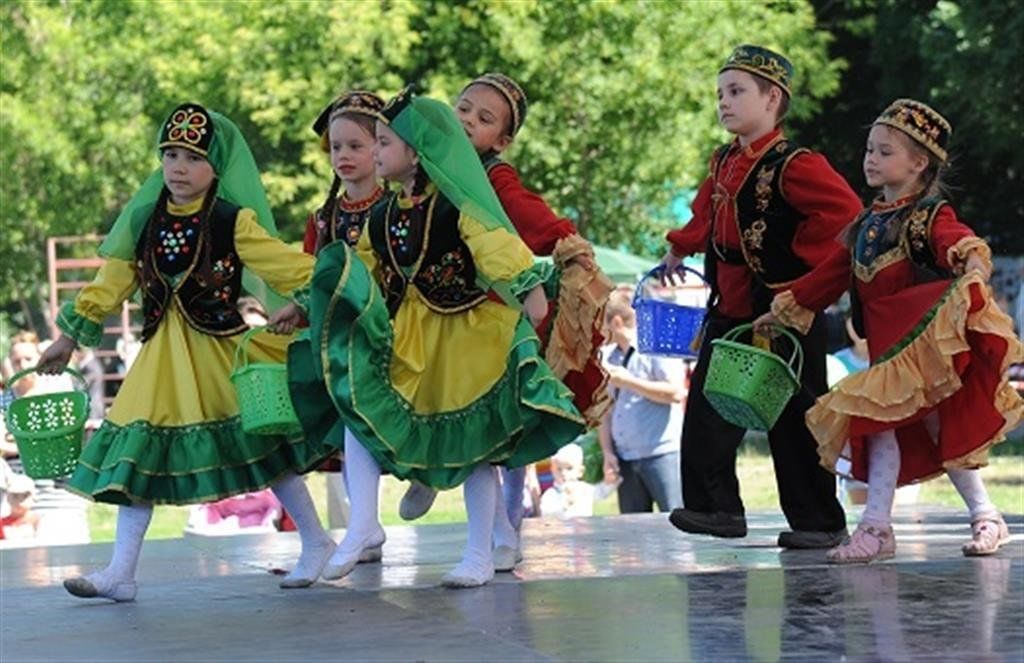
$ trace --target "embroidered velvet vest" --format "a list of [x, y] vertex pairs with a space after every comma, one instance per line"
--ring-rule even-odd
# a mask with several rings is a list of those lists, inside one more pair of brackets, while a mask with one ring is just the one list
[[[945, 200], [932, 197], [921, 199], [911, 210], [904, 206], [886, 210], [876, 210], [871, 207], [865, 208], [854, 222], [857, 233], [852, 254], [854, 278], [864, 282], [871, 281], [875, 275], [887, 267], [905, 259], [911, 262], [915, 284], [954, 278], [952, 272], [940, 266], [932, 248], [931, 233], [934, 220], [942, 206], [948, 204]], [[864, 336], [863, 313], [856, 283], [852, 283], [850, 291], [851, 297], [851, 312], [854, 328], [860, 335]], [[897, 223], [900, 227], [895, 231], [889, 230]]]
[[318, 253], [321, 248], [332, 242], [339, 240], [345, 241], [350, 247], [355, 247], [371, 214], [371, 210], [376, 202], [380, 200], [384, 193], [383, 189], [378, 189], [374, 195], [366, 199], [347, 204], [344, 198], [339, 196], [335, 203], [333, 211], [322, 208], [316, 212], [317, 228], [317, 241], [314, 253]]
[[[234, 244], [236, 218], [240, 208], [217, 198], [207, 220], [208, 232], [202, 230], [201, 212], [184, 216], [173, 215], [165, 210], [148, 222], [158, 224], [156, 240], [150, 252], [146, 254], [146, 238], [148, 230], [143, 233], [136, 248], [136, 265], [140, 275], [144, 321], [142, 340], [146, 341], [153, 335], [174, 297], [188, 324], [198, 331], [215, 336], [231, 336], [247, 329], [236, 306], [241, 287], [242, 265]], [[211, 267], [210, 279], [205, 279], [201, 273], [203, 261], [208, 253]], [[143, 269], [148, 260], [150, 269]]]
[[[763, 284], [774, 287], [793, 281], [809, 271], [809, 267], [791, 248], [798, 227], [804, 216], [785, 200], [781, 187], [782, 177], [786, 167], [794, 156], [809, 151], [783, 139], [770, 148], [749, 171], [735, 196], [734, 216], [738, 225], [743, 260]], [[714, 170], [717, 180], [729, 148], [718, 150]], [[731, 260], [726, 255], [725, 262], [734, 262], [736, 256]]]
[[459, 210], [438, 191], [409, 208], [401, 208], [397, 194], [389, 194], [374, 207], [368, 227], [371, 244], [380, 262], [381, 284], [391, 316], [396, 313], [410, 282], [421, 292], [428, 307], [440, 313], [455, 313], [474, 307], [486, 299], [486, 293], [476, 286], [476, 269], [468, 247], [462, 240], [459, 230]]

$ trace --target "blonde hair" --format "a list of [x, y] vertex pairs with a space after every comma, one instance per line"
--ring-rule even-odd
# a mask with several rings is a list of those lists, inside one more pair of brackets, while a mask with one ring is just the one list
[[617, 316], [622, 320], [624, 324], [631, 326], [635, 324], [636, 320], [636, 313], [632, 306], [632, 292], [616, 290], [611, 293], [607, 302], [605, 309], [605, 322], [610, 323], [613, 318]]

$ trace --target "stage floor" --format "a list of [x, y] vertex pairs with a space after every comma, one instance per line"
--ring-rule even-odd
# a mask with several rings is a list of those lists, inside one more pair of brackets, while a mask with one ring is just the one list
[[839, 567], [824, 564], [823, 551], [781, 551], [774, 544], [784, 519], [771, 513], [749, 513], [750, 536], [727, 540], [681, 534], [658, 514], [568, 520], [527, 520], [524, 524], [524, 563], [479, 590], [451, 590], [438, 587], [439, 578], [457, 562], [465, 536], [464, 525], [390, 527], [382, 564], [360, 565], [347, 579], [302, 590], [279, 590], [273, 570], [291, 564], [299, 548], [294, 533], [150, 541], [143, 546], [137, 602], [124, 604], [74, 599], [59, 586], [62, 579], [105, 565], [111, 544], [0, 550], [0, 661], [289, 660], [515, 661], [526, 660], [636, 661], [829, 660], [1023, 660], [1024, 648], [1024, 516], [1009, 518], [1014, 539], [994, 557], [967, 559], [960, 554], [960, 544], [969, 537], [966, 514], [948, 509], [903, 510], [896, 516], [897, 558], [876, 565]]

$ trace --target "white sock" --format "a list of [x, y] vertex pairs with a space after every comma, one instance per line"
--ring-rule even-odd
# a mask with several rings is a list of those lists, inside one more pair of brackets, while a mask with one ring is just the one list
[[897, 439], [893, 430], [889, 430], [868, 437], [868, 493], [866, 506], [862, 518], [862, 522], [881, 527], [888, 527], [891, 523], [891, 515], [900, 467], [900, 453]]
[[491, 579], [494, 573], [493, 558], [491, 546], [496, 504], [498, 500], [499, 488], [496, 475], [490, 465], [482, 464], [476, 467], [464, 485], [464, 497], [468, 520], [468, 537], [462, 560], [451, 573], [451, 575], [478, 579], [481, 583]]
[[290, 472], [271, 487], [275, 495], [284, 507], [296, 525], [304, 549], [309, 546], [321, 544], [325, 539], [329, 539], [321, 524], [304, 479], [296, 474]]
[[101, 571], [90, 574], [87, 577], [101, 593], [108, 591], [117, 583], [134, 581], [141, 547], [153, 514], [153, 506], [149, 504], [138, 504], [129, 506], [119, 506], [118, 513], [115, 540], [112, 558], [108, 566]]
[[[508, 511], [504, 499], [496, 499], [495, 504], [492, 536], [494, 547], [503, 546], [507, 546], [517, 550], [518, 547], [518, 536], [516, 531], [509, 519]], [[499, 471], [497, 467], [492, 467], [496, 486], [500, 485], [499, 480]], [[501, 496], [500, 489], [498, 495]]]
[[344, 447], [345, 459], [345, 476], [348, 490], [350, 507], [350, 518], [345, 536], [335, 555], [335, 561], [359, 553], [369, 538], [381, 529], [378, 514], [380, 467], [365, 448], [352, 433], [346, 430]]
[[991, 501], [978, 469], [949, 469], [947, 474], [964, 501], [969, 510], [972, 520], [984, 515], [998, 513], [998, 509]]

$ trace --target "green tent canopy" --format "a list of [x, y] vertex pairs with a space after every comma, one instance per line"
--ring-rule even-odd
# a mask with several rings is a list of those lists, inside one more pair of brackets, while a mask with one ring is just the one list
[[[603, 272], [615, 283], [633, 283], [657, 265], [660, 258], [647, 258], [624, 251], [600, 245], [594, 245], [594, 250], [597, 263]], [[692, 256], [685, 259], [684, 264], [689, 267], [703, 273], [703, 257]], [[542, 257], [537, 260], [550, 261], [550, 258]]]

